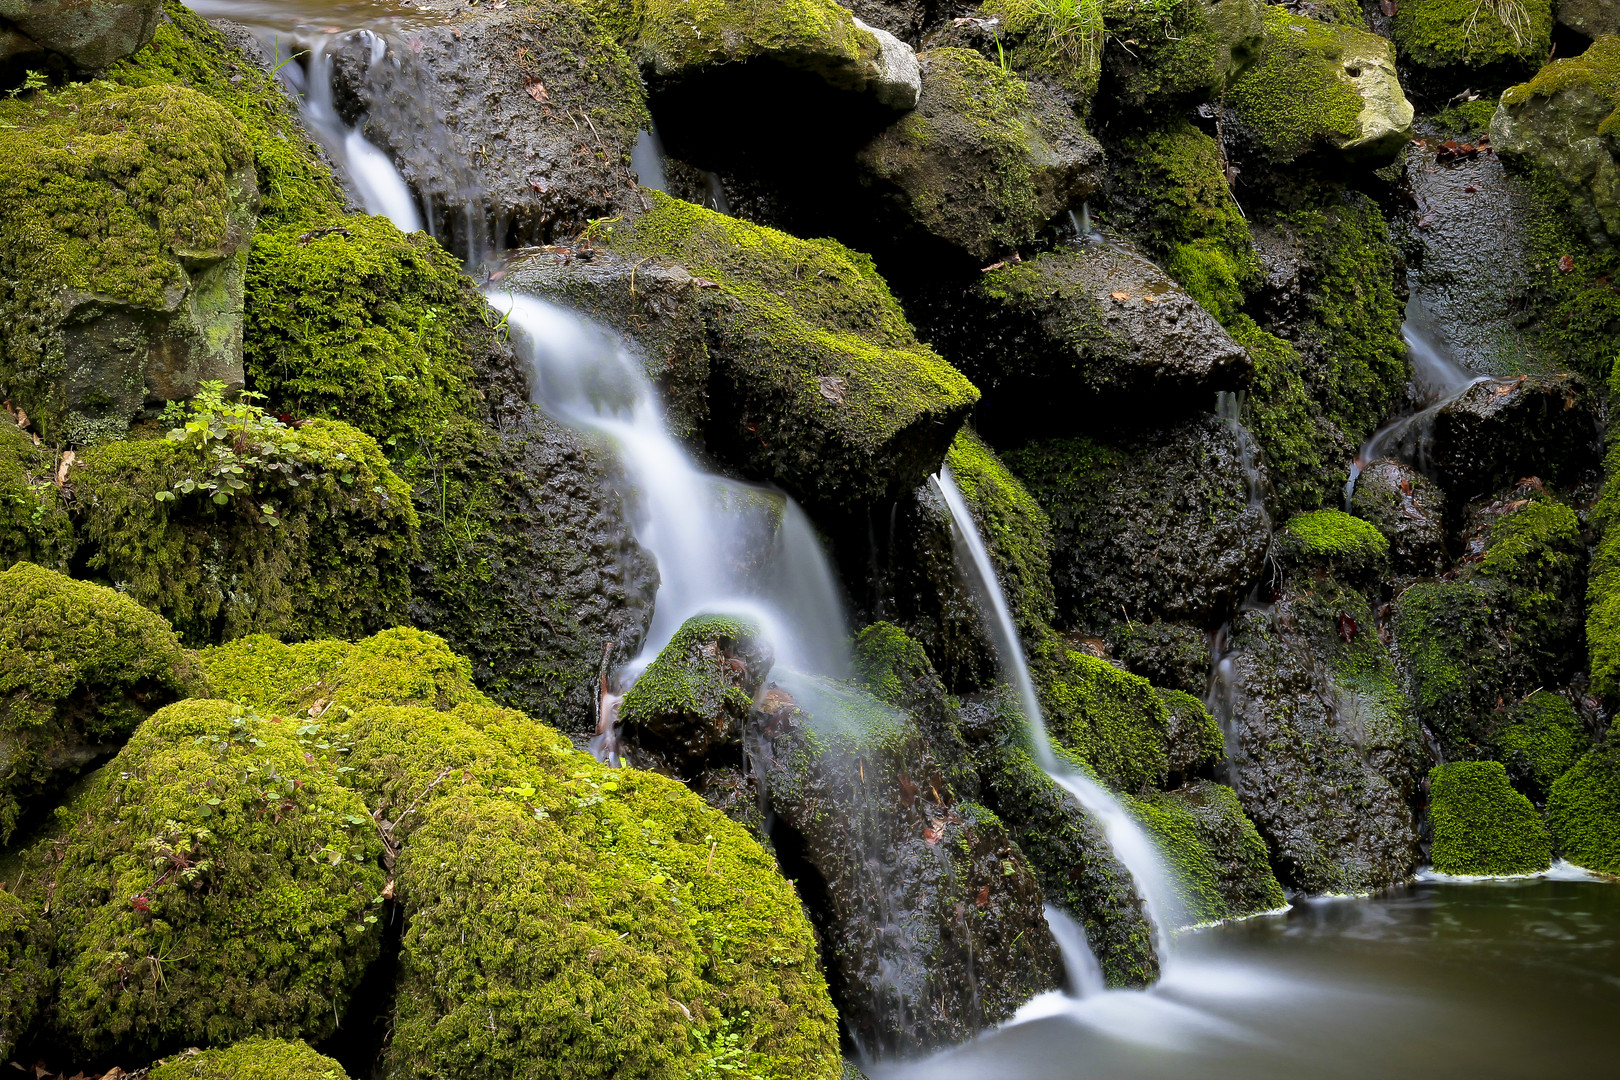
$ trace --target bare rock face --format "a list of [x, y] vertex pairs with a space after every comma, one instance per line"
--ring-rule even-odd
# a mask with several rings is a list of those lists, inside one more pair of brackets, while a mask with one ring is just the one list
[[162, 0], [0, 0], [0, 59], [33, 51], [28, 45], [63, 56], [82, 71], [99, 71], [132, 54], [151, 41], [162, 11]]
[[1579, 379], [1572, 375], [1523, 377], [1511, 382], [1485, 381], [1474, 384], [1435, 415], [1430, 458], [1432, 474], [1451, 497], [1466, 499], [1532, 474], [1557, 483], [1598, 462], [1598, 426]]

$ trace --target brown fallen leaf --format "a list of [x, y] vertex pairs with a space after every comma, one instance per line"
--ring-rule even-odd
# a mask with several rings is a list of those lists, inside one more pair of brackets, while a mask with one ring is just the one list
[[820, 393], [825, 399], [836, 404], [844, 404], [847, 382], [844, 378], [832, 376], [823, 376], [817, 378]]
[[923, 839], [931, 846], [937, 846], [943, 835], [943, 826], [935, 822], [931, 821], [923, 830]]
[[1006, 261], [999, 261], [988, 266], [981, 268], [981, 273], [986, 273], [1003, 268], [1007, 265]]
[[1338, 631], [1340, 637], [1347, 643], [1352, 643], [1359, 632], [1359, 627], [1356, 621], [1346, 613], [1340, 612], [1337, 617]]
[[897, 779], [900, 792], [900, 798], [902, 806], [908, 809], [914, 805], [919, 788], [917, 784], [904, 774], [900, 774]]
[[989, 885], [983, 885], [979, 889], [975, 898], [975, 902], [976, 906], [982, 909], [989, 905]]
[[18, 427], [24, 429], [28, 428], [30, 424], [30, 420], [25, 410], [19, 406], [15, 412], [15, 420]]
[[67, 450], [63, 454], [55, 475], [56, 486], [60, 487], [66, 482], [69, 470], [76, 462], [76, 453], [72, 450]]
[[1398, 4], [1392, 0], [1380, 0], [1379, 5], [1380, 12], [1386, 17], [1392, 18], [1398, 13]]
[[534, 76], [526, 76], [524, 80], [525, 91], [537, 102], [544, 104], [549, 103], [549, 96], [541, 80]]
[[1130, 299], [1129, 294], [1124, 292], [1112, 292], [1109, 297], [1117, 302], [1124, 303]]
[[722, 285], [712, 280], [700, 277], [692, 277], [693, 284], [699, 288], [706, 289], [720, 289]]
[[1477, 193], [1478, 189], [1475, 185], [1465, 185], [1462, 190], [1466, 193]]
[[1572, 255], [1566, 254], [1560, 257], [1558, 261], [1558, 268], [1561, 273], [1568, 273], [1573, 271], [1574, 267], [1574, 261]]

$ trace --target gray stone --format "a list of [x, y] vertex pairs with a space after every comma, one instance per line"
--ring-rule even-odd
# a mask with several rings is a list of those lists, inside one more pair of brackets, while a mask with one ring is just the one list
[[871, 83], [871, 94], [881, 104], [904, 112], [916, 108], [922, 88], [921, 68], [915, 50], [888, 31], [870, 26], [855, 17], [854, 23], [860, 29], [873, 35], [878, 41], [881, 51], [875, 63], [877, 73]]
[[62, 55], [79, 68], [88, 71], [99, 71], [133, 54], [151, 40], [160, 19], [163, 0], [0, 0], [0, 20], [7, 20], [40, 47]]
[[1556, 20], [1563, 25], [1589, 38], [1620, 33], [1620, 3], [1615, 0], [1555, 0], [1554, 13]]
[[1356, 480], [1351, 502], [1351, 512], [1376, 526], [1389, 542], [1392, 568], [1400, 576], [1432, 576], [1443, 572], [1448, 562], [1446, 550], [1445, 495], [1441, 489], [1415, 469], [1393, 458], [1383, 458], [1366, 465]]

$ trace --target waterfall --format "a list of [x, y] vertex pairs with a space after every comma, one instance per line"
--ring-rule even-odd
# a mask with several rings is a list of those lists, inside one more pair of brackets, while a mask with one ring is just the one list
[[[834, 574], [805, 512], [790, 498], [700, 471], [667, 428], [661, 403], [641, 364], [616, 335], [566, 309], [531, 296], [493, 290], [485, 296], [504, 320], [514, 346], [528, 368], [531, 399], [560, 422], [610, 439], [634, 490], [636, 538], [657, 562], [660, 578], [653, 617], [642, 651], [623, 671], [632, 680], [651, 662], [690, 616], [713, 611], [744, 615], [756, 620], [776, 649], [778, 663], [792, 670], [843, 679], [850, 671], [847, 621]], [[770, 539], [766, 572], [755, 581], [739, 572], [737, 554], [759, 544], [757, 515], [746, 512], [762, 498], [780, 501], [780, 514]]]
[[[1033, 681], [1015, 625], [987, 549], [948, 466], [931, 480], [949, 510], [955, 536], [976, 590], [988, 606], [992, 633], [1006, 675], [1010, 677], [1022, 708], [1035, 760], [1051, 779], [1073, 795], [1101, 828], [1115, 855], [1130, 873], [1153, 930], [1162, 965], [1169, 963], [1169, 928], [1177, 905], [1175, 893], [1154, 842], [1118, 799], [1086, 774], [1061, 760], [1052, 748]], [[1095, 966], [1095, 957], [1070, 955], [1075, 946], [1074, 935], [1055, 935], [1068, 965]]]

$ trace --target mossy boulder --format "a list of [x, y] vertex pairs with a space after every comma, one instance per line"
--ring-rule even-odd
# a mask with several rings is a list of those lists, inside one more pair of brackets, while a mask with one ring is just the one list
[[0, 183], [11, 195], [0, 210], [0, 271], [11, 284], [0, 307], [0, 391], [33, 418], [35, 430], [54, 444], [98, 442], [123, 435], [131, 422], [175, 399], [191, 396], [205, 379], [241, 386], [242, 258], [253, 229], [258, 192], [249, 143], [233, 115], [201, 94], [175, 85], [127, 89], [99, 81], [0, 104], [0, 120], [9, 130]]
[[60, 463], [58, 454], [41, 445], [36, 445], [26, 430], [17, 427], [8, 416], [0, 415], [0, 566], [25, 561], [65, 572], [76, 547], [73, 527], [58, 479]]
[[200, 670], [162, 618], [114, 590], [68, 578], [32, 564], [18, 563], [0, 574], [0, 845], [9, 840], [19, 818], [38, 795], [62, 786], [90, 764], [111, 754], [151, 713], [177, 699], [204, 690]]
[[151, 1068], [147, 1075], [150, 1080], [348, 1080], [348, 1076], [339, 1062], [315, 1051], [305, 1042], [276, 1039], [248, 1039], [223, 1049], [212, 1049], [200, 1052], [191, 1051], [176, 1055]]
[[1266, 5], [1256, 0], [1192, 0], [1166, 8], [1149, 0], [1105, 0], [1101, 8], [1110, 43], [1104, 54], [1104, 93], [1131, 107], [1149, 112], [1168, 105], [1213, 100], [1259, 57], [1263, 48]]
[[1565, 696], [1539, 689], [1513, 706], [1509, 720], [1494, 734], [1495, 755], [1506, 767], [1516, 787], [1539, 804], [1544, 803], [1554, 783], [1575, 764], [1590, 745], [1590, 736], [1583, 721]]
[[1169, 865], [1178, 903], [1177, 922], [1182, 925], [1196, 925], [1283, 909], [1287, 902], [1282, 889], [1270, 867], [1266, 844], [1245, 814], [1233, 789], [1205, 780], [1169, 792], [1153, 793], [1130, 802], [1131, 809], [1155, 838]]
[[1620, 32], [1620, 11], [1605, 0], [1554, 0], [1552, 7], [1556, 22], [1590, 39], [1595, 39]]
[[1547, 805], [1547, 822], [1560, 855], [1581, 866], [1602, 873], [1620, 875], [1620, 751], [1611, 740], [1587, 753], [1552, 786]]
[[924, 74], [922, 94], [915, 108], [878, 136], [858, 155], [864, 179], [907, 230], [935, 239], [981, 266], [1033, 240], [1051, 218], [1077, 204], [1098, 188], [1102, 151], [1059, 96], [964, 49], [943, 48], [924, 52], [919, 58]]
[[[1167, 618], [1214, 622], [1233, 610], [1261, 568], [1270, 532], [1264, 509], [1251, 499], [1243, 466], [1243, 433], [1211, 416], [1110, 441], [1083, 437], [1036, 441], [1008, 454], [1008, 463], [1051, 517], [1054, 533], [1053, 574], [1060, 626], [1099, 633], [1120, 621], [1148, 621]], [[1144, 565], [1157, 568], [1145, 579], [1139, 571]]]
[[410, 569], [418, 554], [418, 520], [407, 486], [392, 472], [374, 440], [342, 422], [315, 420], [289, 427], [250, 404], [227, 404], [216, 396], [193, 402], [177, 437], [109, 443], [83, 453], [71, 474], [81, 541], [89, 548], [88, 570], [167, 618], [184, 641], [196, 646], [260, 631], [298, 637], [354, 634], [405, 621], [411, 592]]
[[44, 948], [38, 927], [39, 913], [37, 906], [20, 898], [13, 892], [0, 887], [0, 1053], [10, 1060], [31, 1028], [49, 983], [48, 950]]
[[687, 620], [655, 659], [625, 693], [617, 708], [622, 740], [632, 748], [626, 756], [635, 765], [683, 775], [712, 755], [741, 751], [743, 727], [754, 705], [754, 700], [774, 662], [774, 654], [758, 626], [747, 620], [715, 615], [700, 615]]
[[870, 259], [831, 240], [803, 240], [654, 193], [652, 210], [630, 221], [599, 225], [592, 233], [602, 245], [637, 258], [672, 260], [717, 287], [700, 289], [709, 333], [711, 422], [708, 448], [752, 476], [772, 479], [814, 507], [856, 508], [909, 491], [938, 469], [946, 449], [978, 393], [964, 377], [919, 341]]
[[171, 705], [148, 720], [119, 754], [58, 815], [55, 831], [24, 858], [23, 898], [50, 897], [48, 930], [57, 983], [49, 1018], [52, 1038], [73, 1056], [90, 1057], [140, 1048], [157, 1053], [200, 1043], [225, 1043], [254, 1034], [317, 1039], [328, 1036], [381, 942], [383, 841], [364, 801], [339, 781], [343, 758], [335, 746], [288, 723], [221, 701], [195, 700]]
[[1274, 554], [1285, 567], [1298, 570], [1323, 569], [1344, 581], [1371, 583], [1387, 565], [1390, 547], [1388, 541], [1374, 524], [1338, 510], [1320, 510], [1294, 516], [1281, 529], [1275, 541]]
[[1401, 5], [1391, 24], [1395, 45], [1404, 61], [1426, 69], [1464, 69], [1464, 78], [1478, 79], [1481, 73], [1521, 71], [1542, 61], [1549, 54], [1555, 0], [1518, 0], [1512, 3], [1475, 4], [1469, 0], [1414, 0]]
[[1590, 518], [1590, 524], [1601, 532], [1593, 553], [1587, 587], [1587, 612], [1585, 632], [1593, 691], [1608, 698], [1620, 697], [1620, 530], [1614, 527], [1616, 511], [1620, 509], [1620, 443], [1609, 448], [1605, 463], [1605, 483]]
[[1042, 888], [1014, 839], [994, 814], [951, 788], [940, 751], [903, 710], [859, 689], [828, 680], [782, 675], [767, 688], [755, 716], [751, 758], [762, 771], [770, 806], [776, 817], [775, 843], [802, 852], [807, 888], [825, 899], [818, 905], [827, 963], [845, 1022], [868, 1052], [895, 1054], [947, 1046], [1004, 1021], [1030, 996], [1058, 984], [1062, 964], [1042, 912]]
[[1140, 623], [1132, 621], [1114, 624], [1105, 641], [1113, 656], [1128, 671], [1146, 678], [1158, 686], [1198, 697], [1207, 694], [1212, 661], [1210, 635], [1205, 629], [1195, 624], [1156, 621]]
[[1395, 68], [1395, 51], [1388, 41], [1358, 26], [1325, 23], [1292, 14], [1282, 6], [1272, 6], [1266, 14], [1266, 45], [1258, 63], [1233, 84], [1227, 96], [1245, 133], [1264, 157], [1275, 163], [1287, 163], [1318, 149], [1356, 163], [1387, 164], [1407, 144], [1415, 111], [1402, 92]]
[[1101, 396], [1110, 410], [1142, 410], [1149, 399], [1157, 415], [1183, 413], [1207, 405], [1213, 392], [1242, 388], [1250, 376], [1250, 356], [1189, 293], [1123, 240], [1049, 252], [986, 272], [971, 292], [977, 317], [962, 322], [951, 342], [953, 355], [961, 354], [966, 372], [986, 393], [983, 421], [987, 430], [1012, 434], [1047, 428], [1066, 434], [1080, 426], [1071, 404], [1076, 395]]
[[1435, 767], [1430, 774], [1430, 812], [1433, 830], [1432, 864], [1443, 873], [1469, 875], [1503, 875], [1537, 873], [1550, 867], [1551, 843], [1547, 829], [1529, 800], [1512, 788], [1502, 763], [1492, 761], [1452, 763]]
[[1539, 166], [1549, 181], [1568, 196], [1569, 210], [1579, 227], [1600, 245], [1620, 237], [1620, 165], [1615, 142], [1620, 127], [1620, 37], [1603, 36], [1580, 55], [1547, 63], [1530, 81], [1507, 89], [1491, 125], [1492, 148], [1506, 160]]
[[1439, 575], [1449, 563], [1446, 546], [1445, 494], [1434, 482], [1412, 467], [1394, 458], [1382, 458], [1364, 466], [1355, 480], [1350, 504], [1356, 516], [1372, 524], [1388, 543], [1391, 567], [1399, 574], [1423, 577]]
[[0, 0], [0, 18], [8, 22], [38, 47], [60, 55], [82, 71], [98, 72], [133, 53], [150, 41], [156, 28], [163, 0]]

